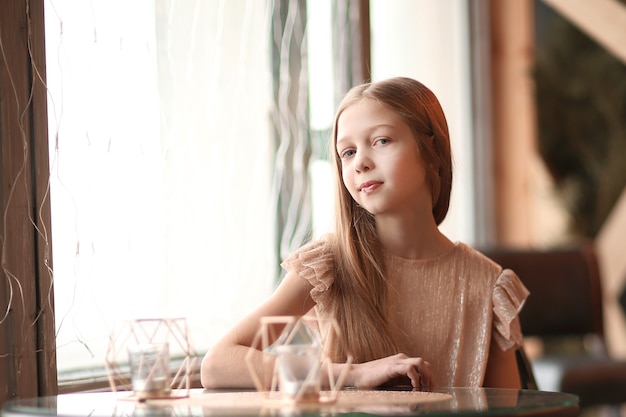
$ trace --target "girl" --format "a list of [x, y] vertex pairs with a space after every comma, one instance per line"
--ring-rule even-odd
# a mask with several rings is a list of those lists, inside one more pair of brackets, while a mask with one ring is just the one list
[[[452, 163], [447, 122], [438, 100], [427, 87], [410, 78], [393, 78], [355, 87], [345, 96], [338, 109], [333, 126], [332, 151], [336, 182], [336, 223], [334, 233], [301, 247], [282, 264], [288, 273], [271, 297], [228, 332], [205, 356], [202, 363], [202, 384], [206, 387], [251, 387], [253, 382], [244, 361], [262, 316], [303, 315], [313, 308], [318, 315], [330, 315], [336, 319], [355, 363], [347, 370], [346, 385], [357, 387], [373, 387], [404, 381], [421, 390], [436, 386], [485, 386], [518, 388], [520, 384], [514, 351], [523, 340], [517, 315], [528, 293], [513, 271], [505, 270], [465, 244], [451, 241], [438, 229], [448, 210], [452, 180]], [[337, 362], [345, 361], [346, 354], [338, 343], [332, 347], [332, 358]], [[337, 363], [333, 371], [339, 373], [344, 365]]]

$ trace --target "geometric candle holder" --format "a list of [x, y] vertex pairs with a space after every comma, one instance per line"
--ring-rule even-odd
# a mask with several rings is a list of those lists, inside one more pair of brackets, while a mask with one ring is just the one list
[[[245, 359], [256, 388], [259, 392], [266, 392], [266, 399], [293, 402], [334, 402], [343, 386], [352, 358], [351, 354], [347, 356], [346, 365], [336, 379], [332, 371], [332, 362], [327, 354], [329, 341], [331, 338], [340, 343], [344, 343], [336, 320], [315, 318], [310, 316], [269, 316], [260, 318], [260, 325]], [[329, 387], [322, 393], [321, 386]]]
[[[132, 390], [136, 399], [143, 400], [150, 398], [188, 398], [191, 387], [191, 378], [196, 368], [197, 354], [191, 342], [186, 320], [182, 318], [139, 319], [125, 321], [111, 332], [105, 359], [105, 365], [112, 392]], [[175, 361], [182, 360], [178, 366], [170, 366], [172, 362], [171, 352], [176, 353]]]

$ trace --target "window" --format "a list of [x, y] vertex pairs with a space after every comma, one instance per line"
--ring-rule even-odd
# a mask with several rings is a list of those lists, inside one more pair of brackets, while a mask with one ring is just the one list
[[[307, 1], [308, 42], [292, 46], [276, 35], [273, 6], [284, 5], [285, 31], [293, 28], [293, 6], [301, 14], [303, 2], [243, 0], [229, 1], [190, 0], [182, 2], [159, 0], [151, 2], [45, 0], [53, 239], [58, 370], [67, 377], [75, 369], [102, 368], [109, 332], [117, 320], [145, 317], [187, 317], [195, 348], [202, 354], [232, 323], [270, 294], [279, 276], [277, 261], [306, 235], [318, 235], [327, 230], [329, 221], [328, 168], [325, 148], [338, 95], [342, 96], [333, 68], [338, 65], [335, 40], [331, 36], [341, 1]], [[466, 6], [454, 0], [392, 3], [371, 0], [372, 74], [374, 79], [395, 75], [413, 76], [427, 83], [441, 99], [451, 127], [456, 173], [451, 212], [443, 227], [452, 239], [472, 241], [471, 165], [469, 155], [471, 138], [460, 134], [469, 130], [468, 86]], [[304, 115], [312, 160], [305, 175], [312, 179], [313, 225], [304, 222], [308, 214], [303, 208], [294, 218], [299, 230], [284, 232], [277, 210], [280, 197], [277, 176], [292, 180], [292, 173], [281, 171], [273, 164], [281, 149], [275, 132], [277, 121], [274, 105], [276, 67], [287, 61], [272, 61], [272, 50], [283, 43], [288, 47], [282, 54], [307, 54], [307, 110]], [[424, 42], [407, 46], [406, 36], [416, 39], [426, 36]], [[400, 17], [427, 16], [421, 24]], [[291, 78], [286, 88], [294, 88], [302, 80]], [[414, 56], [430, 58], [413, 61]]]

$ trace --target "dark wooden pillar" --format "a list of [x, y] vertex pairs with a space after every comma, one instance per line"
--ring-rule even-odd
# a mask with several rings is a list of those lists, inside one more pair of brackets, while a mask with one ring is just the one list
[[48, 185], [49, 171], [45, 67], [43, 0], [4, 0], [0, 17], [0, 260], [0, 405], [7, 399], [55, 394], [57, 387], [52, 283], [50, 206]]

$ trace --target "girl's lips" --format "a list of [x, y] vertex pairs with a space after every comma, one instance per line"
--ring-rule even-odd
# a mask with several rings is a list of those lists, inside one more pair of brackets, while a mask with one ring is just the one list
[[382, 182], [374, 181], [369, 181], [364, 183], [359, 186], [359, 191], [366, 193], [368, 193], [372, 192], [382, 185]]

